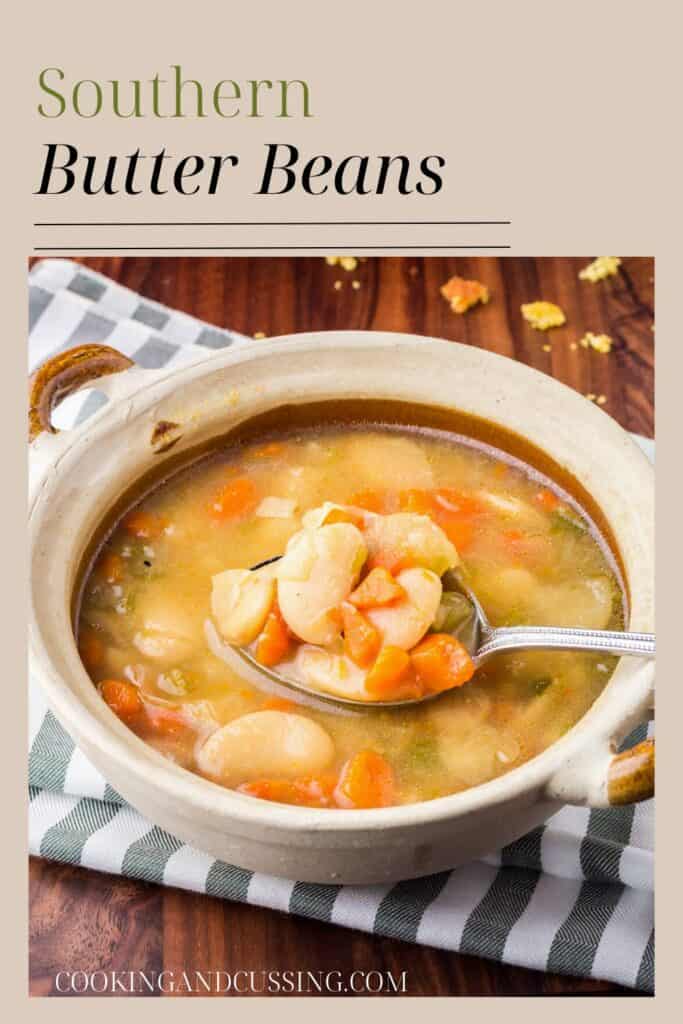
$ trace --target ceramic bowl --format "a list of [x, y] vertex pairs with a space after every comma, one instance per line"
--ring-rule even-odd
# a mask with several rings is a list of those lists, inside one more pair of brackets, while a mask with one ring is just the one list
[[[284, 404], [347, 398], [395, 400], [452, 410], [483, 418], [532, 442], [590, 493], [608, 525], [622, 563], [630, 598], [629, 629], [653, 632], [653, 469], [629, 436], [602, 410], [546, 375], [486, 351], [434, 339], [368, 332], [330, 332], [281, 338], [223, 350], [181, 367], [146, 371], [106, 346], [88, 345], [57, 356], [32, 376], [30, 391], [30, 660], [55, 715], [96, 767], [125, 799], [153, 822], [205, 852], [242, 867], [304, 881], [346, 883], [389, 882], [451, 868], [500, 847], [543, 822], [565, 802], [600, 807], [652, 796], [654, 755], [651, 741], [615, 757], [616, 745], [653, 709], [654, 663], [623, 658], [603, 693], [579, 723], [545, 752], [499, 778], [466, 791], [427, 802], [375, 810], [323, 811], [264, 802], [223, 788], [172, 764], [119, 723], [95, 690], [78, 657], [72, 626], [73, 593], [84, 551], [108, 510], [142, 475], [245, 420]], [[63, 394], [94, 382], [109, 402], [82, 427], [55, 433], [49, 420], [52, 406]]]

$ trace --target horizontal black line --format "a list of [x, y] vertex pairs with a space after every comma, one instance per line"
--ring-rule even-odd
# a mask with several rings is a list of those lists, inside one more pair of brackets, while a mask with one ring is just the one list
[[184, 251], [202, 250], [207, 251], [272, 251], [276, 250], [313, 251], [323, 251], [328, 252], [341, 249], [358, 251], [363, 250], [442, 250], [511, 249], [509, 245], [366, 245], [353, 244], [344, 246], [336, 245], [299, 246], [295, 245], [250, 245], [213, 246], [199, 245], [173, 246], [47, 246], [37, 245], [33, 247], [33, 251], [85, 252], [90, 251], [129, 251], [134, 252], [179, 250]]
[[211, 227], [238, 226], [261, 227], [298, 226], [503, 226], [512, 224], [510, 220], [489, 220], [385, 221], [360, 220], [362, 221], [285, 221], [273, 222], [255, 221], [209, 222], [205, 221], [191, 222], [34, 222], [34, 227], [163, 227], [172, 227], [177, 226], [188, 227], [207, 226]]

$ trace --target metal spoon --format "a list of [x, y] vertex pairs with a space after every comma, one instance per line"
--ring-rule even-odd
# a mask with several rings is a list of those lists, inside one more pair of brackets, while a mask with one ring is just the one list
[[[471, 607], [471, 614], [451, 631], [467, 648], [477, 669], [492, 655], [510, 651], [540, 649], [555, 650], [574, 650], [613, 655], [629, 655], [651, 659], [655, 657], [655, 634], [540, 626], [492, 627], [479, 601], [459, 572], [450, 569], [443, 577], [444, 593], [455, 593], [463, 595]], [[395, 701], [365, 701], [336, 695], [313, 689], [296, 679], [284, 675], [260, 664], [246, 648], [235, 646], [235, 650], [249, 663], [278, 683], [297, 690], [317, 699], [367, 710], [418, 705], [439, 697], [442, 693]], [[280, 555], [251, 567], [257, 570], [280, 559]]]

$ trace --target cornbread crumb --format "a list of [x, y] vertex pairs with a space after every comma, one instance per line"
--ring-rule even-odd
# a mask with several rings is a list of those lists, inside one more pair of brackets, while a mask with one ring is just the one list
[[578, 344], [575, 342], [571, 342], [569, 348], [570, 346], [570, 350], [575, 351], [578, 349]]
[[616, 275], [621, 262], [621, 258], [610, 256], [601, 256], [596, 258], [593, 262], [581, 270], [578, 275], [581, 280], [586, 280], [595, 283], [610, 276]]
[[338, 279], [334, 282], [333, 286], [335, 290], [340, 291], [343, 286], [343, 282]]
[[551, 352], [553, 347], [549, 344], [544, 344], [541, 349], [545, 352]]
[[353, 280], [351, 284], [352, 289], [355, 290], [359, 290], [361, 286], [361, 282], [357, 280]]
[[553, 303], [545, 301], [537, 301], [521, 305], [521, 311], [524, 318], [534, 329], [541, 330], [547, 330], [551, 328], [563, 325], [566, 321], [565, 315], [562, 309], [557, 305]]
[[352, 256], [332, 257], [325, 257], [325, 262], [330, 266], [338, 265], [345, 271], [350, 272], [356, 269], [358, 265], [358, 259]]
[[597, 395], [594, 393], [586, 393], [585, 396], [586, 399], [592, 402], [595, 402]]
[[253, 334], [253, 338], [256, 340], [261, 340], [266, 338], [266, 334], [262, 331], [258, 331]]
[[478, 303], [486, 304], [490, 297], [488, 288], [479, 281], [467, 280], [454, 276], [441, 286], [440, 293], [449, 302], [452, 311], [459, 314], [465, 313], [469, 308]]
[[611, 351], [613, 343], [611, 337], [606, 334], [595, 334], [591, 332], [587, 332], [580, 340], [579, 344], [586, 349], [591, 348], [601, 354], [607, 354]]
[[598, 396], [596, 400], [598, 405], [602, 406], [602, 405], [606, 404], [607, 400], [606, 395], [602, 394]]

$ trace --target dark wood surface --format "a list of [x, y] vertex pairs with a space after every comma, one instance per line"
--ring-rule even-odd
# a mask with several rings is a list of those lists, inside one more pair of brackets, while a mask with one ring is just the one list
[[[317, 259], [90, 258], [80, 261], [148, 297], [248, 335], [264, 332], [268, 336], [306, 330], [353, 329], [389, 330], [437, 336], [505, 354], [552, 375], [583, 394], [605, 395], [604, 410], [627, 429], [654, 436], [654, 263], [648, 258], [625, 258], [619, 275], [595, 285], [577, 279], [587, 259], [449, 258], [396, 258], [367, 259], [351, 274]], [[55, 977], [59, 970], [317, 970], [407, 972], [408, 995], [628, 995], [631, 991], [612, 984], [551, 975], [364, 934], [274, 912], [34, 859], [30, 868], [30, 984], [32, 995], [56, 994]], [[492, 291], [490, 304], [458, 317], [439, 295], [439, 286], [455, 273], [484, 281]], [[537, 299], [556, 301], [568, 315], [566, 326], [546, 333], [531, 330], [521, 319], [519, 304]], [[587, 331], [610, 334], [615, 344], [609, 356], [571, 346]]]

